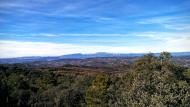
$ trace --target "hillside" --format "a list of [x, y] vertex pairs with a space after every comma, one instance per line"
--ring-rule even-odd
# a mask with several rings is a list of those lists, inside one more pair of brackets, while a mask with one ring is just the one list
[[[190, 68], [177, 64], [172, 61], [169, 53], [164, 52], [159, 56], [155, 56], [152, 54], [148, 54], [138, 58], [132, 58], [130, 63], [129, 59], [117, 58], [98, 58], [65, 60], [64, 63], [60, 60], [53, 62], [38, 62], [14, 64], [0, 64], [0, 104], [4, 107], [40, 107], [44, 106], [53, 107], [90, 107], [88, 106], [97, 107], [115, 107], [133, 106], [138, 107], [143, 106], [154, 107], [167, 106], [190, 107]], [[181, 63], [188, 62], [184, 56], [183, 58], [175, 57], [173, 58]], [[60, 61], [61, 66], [51, 64], [58, 62]], [[182, 59], [186, 61], [181, 61]]]

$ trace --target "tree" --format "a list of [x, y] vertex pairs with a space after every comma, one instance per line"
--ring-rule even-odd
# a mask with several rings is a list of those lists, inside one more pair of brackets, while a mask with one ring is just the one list
[[95, 79], [92, 83], [92, 84], [88, 89], [86, 93], [86, 99], [85, 97], [87, 105], [87, 106], [92, 107], [98, 107], [102, 106], [103, 107], [107, 106], [108, 102], [108, 92], [109, 82], [109, 78], [108, 76], [99, 74], [100, 75], [97, 75]]
[[172, 57], [170, 53], [168, 52], [161, 52], [159, 58], [160, 59], [162, 64], [165, 63], [167, 63], [169, 60], [170, 62], [170, 60]]

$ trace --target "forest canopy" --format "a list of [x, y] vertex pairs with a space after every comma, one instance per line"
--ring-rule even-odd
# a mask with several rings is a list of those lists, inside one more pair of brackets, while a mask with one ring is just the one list
[[[172, 57], [170, 53], [166, 52], [162, 52], [160, 56], [156, 56], [152, 53], [145, 55], [137, 60], [133, 63], [125, 67], [120, 67], [123, 65], [118, 65], [118, 67], [123, 72], [111, 73], [117, 66], [113, 66], [112, 68], [109, 68], [110, 72], [98, 71], [97, 72], [95, 67], [93, 73], [88, 70], [93, 68], [83, 69], [83, 68], [79, 70], [80, 66], [79, 67], [71, 66], [67, 66], [67, 69], [63, 69], [63, 67], [55, 68], [49, 68], [43, 69], [39, 68], [31, 69], [33, 68], [18, 66], [19, 65], [4, 64], [0, 65], [0, 103], [2, 107], [70, 107], [140, 107], [171, 107], [175, 106], [184, 107], [190, 107], [190, 68], [177, 64], [173, 63], [171, 60]], [[78, 71], [74, 74], [73, 70]]]

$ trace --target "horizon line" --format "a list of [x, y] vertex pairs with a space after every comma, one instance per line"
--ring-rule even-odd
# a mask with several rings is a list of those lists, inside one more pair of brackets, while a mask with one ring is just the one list
[[[82, 55], [96, 54], [100, 53], [111, 54], [127, 54], [125, 55], [130, 54], [142, 54], [143, 55], [151, 53], [154, 54], [159, 54], [162, 52], [134, 52], [124, 53], [120, 53], [106, 52], [97, 52], [93, 53], [74, 53], [68, 54], [56, 55], [52, 55], [46, 56], [48, 55], [40, 56], [41, 55], [37, 56], [25, 56], [11, 57], [0, 57], [0, 59], [6, 59], [19, 58], [23, 58], [38, 57], [57, 57], [69, 55], [81, 54]], [[165, 51], [161, 51], [164, 52], [168, 52], [172, 54], [179, 53], [190, 53], [190, 51], [176, 52], [178, 51], [173, 52]]]

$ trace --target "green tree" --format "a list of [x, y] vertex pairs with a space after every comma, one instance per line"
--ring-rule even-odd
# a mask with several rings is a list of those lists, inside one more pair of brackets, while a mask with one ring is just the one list
[[86, 93], [86, 98], [85, 98], [87, 105], [87, 106], [92, 107], [101, 107], [99, 106], [104, 107], [109, 105], [107, 105], [108, 103], [108, 93], [109, 81], [109, 77], [106, 75], [98, 74], [100, 75], [97, 75], [95, 79], [92, 83], [92, 84], [88, 89]]
[[170, 53], [168, 52], [161, 52], [159, 58], [160, 59], [162, 64], [165, 63], [169, 62], [170, 61], [172, 57]]

